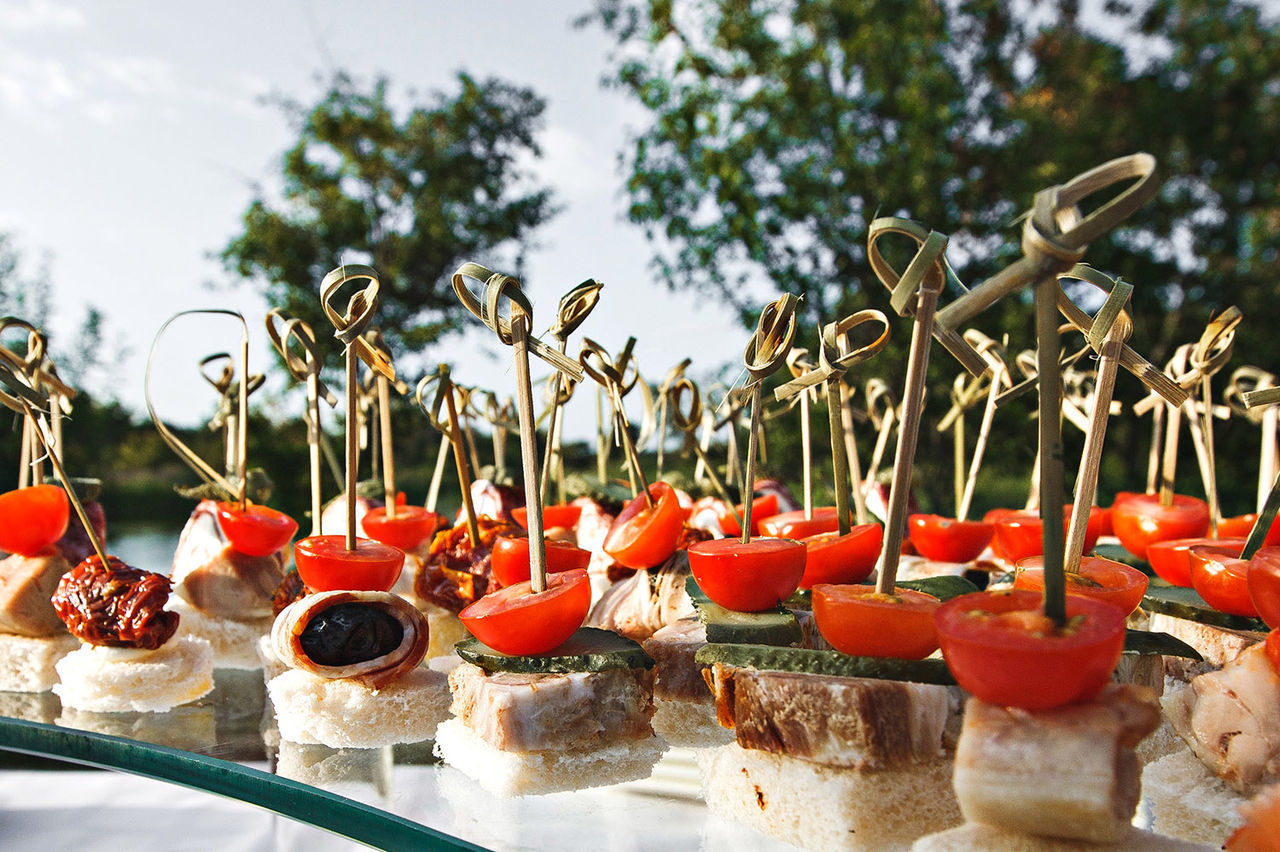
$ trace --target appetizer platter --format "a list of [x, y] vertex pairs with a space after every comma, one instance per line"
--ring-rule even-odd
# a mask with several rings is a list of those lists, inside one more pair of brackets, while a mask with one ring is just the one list
[[[1237, 367], [1223, 390], [1241, 312], [1227, 309], [1161, 369], [1142, 356], [1127, 307], [1134, 286], [1084, 264], [1089, 244], [1135, 215], [1158, 189], [1153, 158], [1135, 153], [1039, 193], [1023, 223], [1020, 258], [949, 302], [948, 237], [906, 218], [878, 217], [868, 227], [867, 260], [911, 338], [903, 365], [881, 364], [893, 323], [874, 304], [806, 331], [792, 293], [765, 304], [741, 354], [741, 376], [715, 398], [702, 394], [683, 360], [654, 385], [642, 378], [631, 338], [613, 353], [582, 331], [609, 291], [593, 278], [567, 292], [542, 338], [519, 279], [468, 261], [450, 280], [459, 304], [510, 349], [512, 388], [465, 388], [465, 363], [442, 364], [410, 390], [376, 326], [380, 284], [376, 268], [342, 264], [317, 284], [334, 342], [274, 310], [265, 328], [289, 375], [305, 387], [311, 529], [268, 505], [271, 489], [246, 458], [249, 395], [262, 381], [247, 364], [249, 322], [228, 310], [186, 311], [171, 320], [230, 316], [240, 328], [238, 356], [211, 355], [225, 455], [213, 464], [182, 443], [147, 399], [156, 430], [202, 481], [169, 565], [130, 565], [113, 554], [90, 494], [61, 468], [59, 413], [73, 394], [47, 366], [39, 330], [12, 318], [0, 325], [28, 333], [25, 357], [0, 346], [0, 402], [21, 418], [25, 450], [18, 484], [0, 503], [0, 748], [105, 767], [210, 789], [383, 848], [503, 848], [1114, 849], [1269, 849], [1280, 805], [1280, 549], [1269, 540], [1280, 509], [1275, 426], [1280, 389], [1264, 369]], [[1034, 392], [1038, 451], [1028, 505], [976, 515], [983, 451], [1004, 403]], [[1257, 512], [1224, 518], [1217, 488], [1213, 420], [1232, 413], [1262, 427]], [[1146, 414], [1154, 423], [1147, 487], [1098, 506], [1099, 472], [1111, 418]], [[398, 490], [391, 409], [413, 400], [440, 442], [426, 499]], [[923, 428], [952, 431], [955, 505], [916, 512], [912, 485]], [[596, 479], [566, 475], [563, 404], [587, 386], [598, 395]], [[1037, 347], [1023, 358], [972, 325], [997, 301], [1017, 295], [1029, 304]], [[780, 470], [765, 461], [770, 421], [799, 414], [804, 439], [801, 470]], [[948, 412], [927, 411], [927, 369], [939, 355], [959, 365]], [[1174, 468], [1184, 425], [1193, 441], [1204, 496], [1174, 493]], [[810, 406], [826, 406], [830, 465], [812, 463]], [[341, 459], [328, 446], [320, 401], [339, 411], [344, 429]], [[1062, 420], [1086, 435], [1074, 475], [1067, 477]], [[458, 484], [456, 515], [438, 511], [442, 478], [451, 457]], [[1144, 399], [1118, 398], [1115, 380], [1125, 371], [1142, 383]], [[876, 429], [868, 465], [859, 456], [858, 413]], [[1070, 281], [1098, 290], [1092, 315], [1072, 301]], [[682, 439], [690, 477], [666, 454], [669, 429]], [[478, 420], [487, 422], [495, 464], [481, 464]], [[636, 387], [646, 416], [633, 428], [624, 399]], [[982, 409], [975, 447], [966, 440], [966, 411]], [[519, 468], [506, 469], [505, 442], [517, 434]], [[541, 406], [535, 397], [534, 370], [550, 370]], [[816, 467], [831, 503], [815, 506]], [[799, 344], [817, 331], [816, 361]]]

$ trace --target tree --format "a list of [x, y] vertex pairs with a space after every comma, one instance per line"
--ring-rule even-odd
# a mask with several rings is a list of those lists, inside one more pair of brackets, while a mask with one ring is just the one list
[[393, 348], [416, 351], [465, 325], [448, 278], [461, 260], [514, 252], [501, 266], [518, 270], [532, 232], [556, 212], [549, 189], [533, 187], [520, 162], [541, 155], [535, 138], [546, 105], [533, 91], [493, 79], [478, 81], [460, 72], [455, 93], [431, 92], [406, 111], [395, 109], [386, 78], [379, 78], [366, 90], [346, 74], [338, 73], [314, 106], [283, 98], [276, 101], [298, 130], [299, 141], [282, 156], [283, 197], [273, 203], [260, 188], [243, 217], [244, 232], [233, 238], [219, 255], [228, 270], [264, 289], [270, 302], [290, 315], [309, 320], [320, 335], [329, 326], [320, 309], [318, 287], [323, 275], [343, 262], [369, 263], [378, 271], [382, 290], [378, 321]]
[[[1159, 364], [1181, 343], [1196, 340], [1209, 315], [1235, 303], [1245, 311], [1234, 364], [1251, 357], [1280, 372], [1266, 340], [1273, 271], [1280, 247], [1280, 144], [1280, 32], [1255, 6], [1236, 0], [1154, 0], [1145, 4], [1107, 2], [1105, 10], [1083, 16], [1074, 0], [1015, 7], [992, 0], [954, 2], [791, 0], [787, 3], [600, 0], [582, 23], [600, 25], [616, 39], [609, 82], [647, 106], [653, 120], [635, 133], [624, 156], [631, 219], [649, 230], [657, 275], [672, 288], [713, 287], [752, 322], [761, 281], [773, 290], [806, 293], [805, 315], [812, 327], [863, 306], [887, 307], [887, 295], [865, 263], [866, 228], [875, 215], [906, 215], [952, 236], [951, 260], [961, 280], [971, 285], [1019, 255], [1015, 218], [1029, 207], [1034, 193], [1116, 156], [1144, 150], [1156, 156], [1166, 181], [1157, 201], [1088, 252], [1088, 262], [1134, 283], [1135, 344]], [[974, 322], [989, 333], [1010, 330], [1014, 350], [1031, 344], [1025, 299], [1008, 299]], [[1132, 423], [1114, 426], [1111, 444], [1123, 447], [1128, 485], [1145, 456]], [[943, 355], [932, 359], [933, 409], [944, 400], [956, 363]], [[1125, 384], [1120, 397], [1141, 395], [1135, 384]]]

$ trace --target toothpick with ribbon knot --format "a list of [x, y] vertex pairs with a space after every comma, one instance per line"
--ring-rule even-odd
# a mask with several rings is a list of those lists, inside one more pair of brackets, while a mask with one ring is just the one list
[[[311, 493], [312, 536], [322, 535], [322, 506], [321, 465], [322, 447], [332, 453], [322, 433], [320, 419], [320, 400], [322, 399], [332, 408], [338, 404], [337, 396], [321, 381], [320, 374], [323, 364], [313, 329], [305, 321], [295, 318], [288, 318], [278, 309], [273, 309], [266, 314], [265, 323], [269, 340], [292, 378], [306, 386], [306, 406], [304, 410], [304, 421], [307, 431]], [[334, 459], [330, 457], [334, 477], [341, 486], [342, 479]], [[301, 348], [301, 355], [293, 347], [294, 342]]]
[[793, 294], [787, 293], [766, 305], [759, 318], [756, 329], [746, 345], [743, 358], [745, 367], [749, 376], [747, 385], [730, 394], [738, 399], [749, 399], [751, 418], [749, 429], [745, 476], [742, 488], [743, 510], [741, 540], [744, 545], [750, 541], [753, 525], [752, 516], [757, 448], [760, 430], [762, 383], [784, 364], [791, 348], [796, 329], [795, 309], [799, 299]]
[[240, 375], [248, 376], [248, 327], [242, 315], [238, 312], [222, 309], [196, 309], [179, 312], [168, 319], [157, 332], [148, 357], [144, 381], [144, 400], [154, 425], [164, 441], [205, 483], [222, 491], [228, 500], [239, 502], [243, 511], [247, 506], [246, 447], [247, 443], [247, 401], [250, 383], [242, 380], [236, 387], [236, 422], [233, 458], [227, 459], [227, 473], [231, 480], [211, 467], [173, 433], [158, 415], [151, 394], [150, 382], [160, 340], [173, 323], [183, 317], [199, 315], [214, 315], [231, 317], [239, 323], [241, 330], [240, 353]]
[[[104, 566], [108, 564], [107, 556], [101, 541], [63, 466], [47, 415], [51, 408], [51, 399], [46, 392], [31, 385], [22, 359], [14, 356], [11, 350], [3, 349], [9, 355], [0, 355], [0, 404], [23, 416], [25, 422], [32, 423], [32, 433], [42, 446], [98, 558]], [[3, 317], [0, 326], [6, 327], [18, 324], [31, 329], [24, 321]]]
[[[25, 355], [20, 355], [6, 347], [0, 347], [0, 356], [9, 366], [12, 373], [21, 377], [28, 386], [39, 391], [41, 386], [39, 374], [41, 364], [45, 357], [45, 335], [28, 322], [15, 317], [2, 317], [0, 321], [0, 335], [13, 327], [27, 332]], [[41, 465], [42, 454], [34, 452], [36, 441], [33, 422], [28, 418], [22, 420], [22, 434], [19, 464], [19, 488], [25, 488], [34, 480], [35, 484], [43, 483], [43, 473]]]
[[[565, 384], [561, 370], [554, 370], [550, 376], [548, 394], [550, 412], [547, 441], [541, 476], [539, 494], [544, 502], [547, 498], [547, 492], [554, 456], [559, 462], [555, 468], [560, 471], [560, 502], [564, 501], [561, 444], [563, 406], [571, 396], [574, 385], [573, 380]], [[600, 292], [604, 285], [595, 279], [586, 279], [561, 298], [555, 320], [547, 333], [557, 341], [557, 349], [562, 355], [567, 352], [568, 338], [582, 324], [598, 302]]]
[[[240, 385], [237, 381], [234, 357], [226, 352], [208, 355], [198, 363], [202, 377], [219, 393], [219, 406], [207, 426], [211, 431], [224, 430], [225, 468], [229, 471], [235, 470], [238, 448], [239, 424], [241, 417], [238, 407]], [[246, 399], [263, 385], [266, 377], [262, 374], [249, 375], [246, 391]], [[222, 371], [215, 378], [205, 371], [206, 366], [222, 362]]]
[[[694, 434], [700, 423], [704, 422], [702, 401], [697, 384], [690, 378], [681, 375], [672, 385], [668, 392], [671, 424], [686, 436], [686, 443], [691, 447], [697, 458], [704, 468], [706, 475], [718, 497], [723, 501], [738, 524], [742, 529], [742, 518], [736, 507], [735, 502], [707, 457], [705, 449], [700, 445]], [[689, 397], [688, 412], [684, 410], [682, 400], [687, 393]]]
[[1074, 574], [1079, 573], [1090, 512], [1094, 504], [1103, 444], [1111, 411], [1111, 401], [1121, 362], [1121, 353], [1134, 328], [1125, 307], [1134, 288], [1130, 283], [1115, 280], [1081, 263], [1058, 279], [1076, 278], [1092, 284], [1107, 293], [1107, 298], [1096, 317], [1087, 323], [1073, 319], [1098, 357], [1094, 400], [1075, 484], [1070, 525], [1065, 541], [1064, 572]]
[[[631, 437], [629, 423], [622, 400], [639, 380], [638, 370], [631, 354], [636, 338], [630, 337], [615, 362], [601, 345], [589, 338], [583, 338], [579, 361], [586, 375], [591, 377], [609, 399], [611, 411], [610, 429], [614, 443], [623, 447], [632, 495], [643, 495], [647, 505], [653, 506], [646, 478], [641, 468], [635, 443]], [[607, 433], [601, 420], [601, 441]], [[603, 484], [604, 469], [602, 465], [598, 470]]]
[[[1277, 476], [1277, 456], [1276, 447], [1278, 416], [1279, 410], [1274, 405], [1257, 403], [1260, 391], [1272, 390], [1276, 402], [1280, 400], [1280, 392], [1274, 391], [1278, 384], [1276, 376], [1255, 366], [1241, 366], [1234, 371], [1230, 378], [1228, 387], [1224, 393], [1224, 399], [1233, 413], [1243, 416], [1250, 422], [1261, 427], [1261, 434], [1256, 511], [1260, 513], [1270, 490], [1270, 484]], [[1265, 401], [1269, 398], [1265, 395], [1260, 398]]]
[[[581, 379], [581, 367], [562, 353], [532, 337], [532, 307], [515, 278], [491, 271], [475, 263], [465, 263], [452, 276], [453, 289], [462, 304], [496, 334], [501, 343], [512, 346], [517, 377], [517, 408], [520, 432], [525, 492], [527, 496], [527, 523], [530, 545], [531, 588], [536, 594], [546, 590], [546, 564], [538, 474], [538, 462], [532, 392], [529, 371], [529, 355], [531, 351], [556, 369], [576, 379]], [[470, 290], [466, 282], [468, 278], [483, 284], [484, 298], [482, 303]], [[509, 316], [502, 315], [502, 302], [505, 298]]]
[[[849, 492], [850, 488], [850, 461], [844, 440], [847, 426], [843, 421], [843, 407], [840, 394], [841, 380], [847, 370], [882, 351], [889, 341], [890, 329], [887, 317], [879, 310], [864, 310], [825, 325], [822, 332], [818, 367], [775, 389], [775, 398], [781, 402], [822, 383], [825, 387], [834, 478], [835, 500], [839, 535], [846, 535], [850, 530]], [[866, 324], [879, 325], [879, 332], [870, 343], [855, 348], [850, 339], [854, 329]], [[869, 523], [859, 475], [855, 472], [853, 479], [854, 502], [859, 525]], [[857, 465], [855, 454], [852, 462]]]
[[[474, 545], [480, 541], [477, 516], [472, 495], [472, 475], [459, 424], [458, 404], [455, 395], [458, 389], [452, 382], [449, 365], [441, 363], [435, 373], [424, 376], [417, 386], [415, 399], [434, 427], [441, 432], [444, 441], [451, 446], [460, 487], [464, 514], [470, 542]], [[434, 512], [441, 476], [444, 444], [442, 444], [428, 496], [426, 508]], [[436, 389], [432, 404], [428, 405], [426, 401], [428, 390], [434, 385]], [[447, 419], [440, 418], [442, 408], [447, 411]]]
[[866, 398], [867, 413], [877, 434], [868, 468], [862, 484], [863, 491], [876, 485], [880, 468], [889, 437], [900, 420], [900, 406], [888, 384], [880, 377], [872, 377], [866, 381], [864, 394]]
[[[1009, 294], [1031, 285], [1034, 293], [1039, 384], [1038, 404], [1040, 509], [1043, 526], [1045, 585], [1045, 615], [1060, 627], [1066, 621], [1063, 568], [1062, 514], [1064, 491], [1063, 453], [1059, 417], [1061, 398], [1057, 320], [1060, 292], [1057, 276], [1081, 261], [1089, 243], [1116, 227], [1155, 195], [1160, 184], [1155, 176], [1155, 159], [1148, 154], [1140, 153], [1107, 162], [1062, 184], [1037, 192], [1022, 231], [1023, 257], [937, 313], [937, 323], [953, 330]], [[1088, 197], [1130, 180], [1131, 185], [1087, 215], [1082, 215], [1079, 204]], [[1121, 362], [1139, 357], [1130, 350], [1121, 353]]]
[[[390, 380], [395, 380], [394, 369], [387, 355], [371, 344], [363, 335], [371, 324], [379, 293], [380, 283], [377, 272], [366, 265], [351, 264], [341, 266], [326, 275], [320, 285], [321, 304], [326, 316], [335, 329], [334, 337], [344, 345], [346, 395], [345, 458], [346, 533], [345, 544], [347, 551], [357, 551], [356, 495], [358, 480], [359, 454], [358, 397], [360, 385], [359, 363], [363, 362], [378, 374]], [[332, 304], [334, 296], [349, 282], [367, 281], [364, 287], [351, 294], [344, 312], [340, 313]]]
[[[1242, 559], [1251, 559], [1262, 546], [1280, 509], [1280, 474], [1277, 474], [1266, 497], [1259, 510], [1258, 516], [1247, 538], [1241, 554]], [[1268, 377], [1265, 381], [1266, 387], [1260, 386], [1253, 390], [1242, 393], [1241, 401], [1247, 410], [1261, 409], [1269, 413], [1275, 410], [1277, 403], [1280, 403], [1280, 387], [1276, 387], [1269, 374], [1264, 374]]]
[[363, 336], [371, 348], [378, 352], [386, 369], [370, 367], [369, 373], [373, 376], [378, 410], [379, 438], [377, 445], [381, 450], [381, 468], [386, 516], [390, 520], [397, 518], [397, 492], [395, 484], [395, 471], [390, 403], [390, 393], [393, 387], [402, 396], [408, 394], [409, 389], [403, 382], [395, 378], [391, 355], [381, 332], [377, 328], [367, 330]]
[[[947, 276], [945, 254], [948, 238], [935, 230], [927, 232], [918, 224], [901, 218], [887, 217], [874, 220], [868, 231], [868, 258], [874, 273], [892, 291], [891, 303], [900, 315], [914, 314], [914, 318], [893, 474], [876, 592], [893, 596], [903, 538], [906, 532], [907, 511], [914, 457], [923, 407], [926, 376], [937, 302]], [[891, 234], [910, 237], [918, 249], [900, 276], [880, 251], [879, 241]], [[982, 366], [981, 372], [987, 369], [985, 362], [974, 352]], [[973, 349], [960, 338], [967, 350]]]
[[664, 470], [665, 450], [669, 405], [672, 389], [684, 376], [685, 371], [692, 363], [692, 358], [684, 358], [669, 370], [657, 391], [657, 439], [656, 457], [657, 475], [660, 480], [663, 476]]

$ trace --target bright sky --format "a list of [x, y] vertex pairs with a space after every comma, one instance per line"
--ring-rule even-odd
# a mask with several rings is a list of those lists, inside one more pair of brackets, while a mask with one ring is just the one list
[[[695, 307], [692, 296], [668, 294], [645, 270], [648, 251], [641, 230], [626, 223], [617, 158], [626, 128], [642, 118], [638, 107], [599, 86], [608, 39], [597, 29], [575, 30], [568, 23], [587, 7], [587, 0], [549, 3], [492, 2], [351, 3], [334, 0], [229, 0], [206, 4], [112, 0], [0, 0], [0, 118], [6, 130], [5, 156], [0, 159], [0, 230], [11, 233], [33, 269], [46, 250], [56, 297], [49, 349], [56, 361], [60, 338], [75, 331], [87, 301], [106, 311], [109, 336], [124, 335], [127, 345], [114, 394], [141, 412], [144, 362], [157, 328], [175, 311], [213, 306], [240, 309], [251, 324], [251, 369], [262, 369], [267, 345], [262, 323], [266, 304], [247, 289], [208, 288], [230, 280], [212, 255], [235, 233], [255, 182], [273, 186], [281, 153], [294, 141], [280, 111], [258, 100], [277, 91], [308, 102], [320, 94], [316, 75], [343, 68], [365, 79], [383, 72], [396, 92], [447, 88], [458, 68], [530, 86], [548, 101], [538, 177], [553, 188], [566, 209], [539, 233], [524, 284], [535, 306], [535, 326], [545, 329], [563, 292], [589, 276], [606, 282], [602, 302], [582, 330], [614, 352], [635, 332], [639, 363], [649, 381], [659, 381], [671, 365], [688, 355], [706, 372], [723, 361], [738, 361], [747, 335], [727, 314]], [[229, 323], [186, 321], [164, 340], [154, 390], [157, 406], [170, 423], [199, 422], [213, 411], [213, 392], [195, 373], [200, 356], [234, 348], [237, 334]], [[458, 380], [509, 393], [515, 388], [508, 357], [486, 332], [451, 342], [433, 357], [453, 362]], [[581, 393], [569, 413], [578, 436], [594, 428], [594, 412]], [[256, 403], [280, 392], [277, 383], [258, 393]], [[474, 357], [478, 347], [504, 359]]]

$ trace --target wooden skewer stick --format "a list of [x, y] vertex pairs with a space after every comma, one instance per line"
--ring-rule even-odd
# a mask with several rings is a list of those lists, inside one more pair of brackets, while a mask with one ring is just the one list
[[[575, 362], [568, 362], [568, 367], [561, 366], [567, 359], [560, 353], [531, 337], [532, 308], [516, 279], [472, 263], [465, 263], [452, 276], [453, 289], [460, 301], [494, 332], [502, 343], [512, 346], [517, 376], [517, 401], [525, 490], [529, 498], [526, 508], [530, 548], [531, 589], [537, 594], [546, 590], [546, 561], [541, 502], [539, 498], [538, 461], [532, 391], [528, 363], [530, 351], [537, 353], [553, 366], [576, 379], [581, 377], [581, 370]], [[471, 293], [466, 283], [468, 278], [484, 282], [484, 304]], [[505, 298], [509, 306], [509, 317], [502, 314], [500, 301]]]
[[[328, 273], [322, 281], [320, 289], [322, 308], [335, 329], [335, 337], [344, 344], [346, 391], [346, 467], [345, 471], [346, 525], [345, 547], [349, 552], [357, 549], [356, 493], [358, 480], [359, 450], [359, 431], [358, 420], [360, 380], [358, 366], [362, 360], [376, 373], [394, 382], [395, 372], [385, 353], [376, 348], [364, 335], [370, 324], [376, 307], [380, 284], [376, 271], [367, 265], [342, 265]], [[350, 297], [344, 314], [339, 314], [332, 304], [332, 298], [347, 282], [367, 280], [366, 286]]]
[[[569, 291], [559, 302], [556, 319], [547, 333], [556, 340], [559, 353], [566, 358], [568, 337], [578, 328], [597, 304], [603, 284], [595, 279], [587, 279]], [[560, 458], [560, 408], [568, 399], [568, 395], [561, 395], [562, 373], [557, 370], [552, 372], [550, 395], [552, 410], [549, 420], [547, 444], [540, 483], [539, 493], [545, 502], [553, 455]]]
[[[1064, 571], [1071, 574], [1079, 573], [1091, 507], [1094, 503], [1103, 446], [1111, 409], [1111, 402], [1120, 366], [1120, 354], [1132, 332], [1132, 323], [1127, 314], [1121, 311], [1113, 315], [1109, 314], [1101, 321], [1112, 320], [1097, 350], [1099, 357], [1097, 377], [1095, 385], [1095, 401], [1076, 479], [1071, 520], [1065, 544]], [[1110, 296], [1122, 305], [1127, 302], [1133, 288], [1125, 282], [1114, 282]], [[1094, 327], [1090, 340], [1096, 340], [1100, 328]]]
[[[802, 474], [803, 492], [803, 511], [805, 520], [811, 520], [813, 516], [810, 412], [810, 402], [811, 392], [804, 391], [794, 396], [800, 407], [801, 421]], [[815, 365], [807, 360], [808, 350], [801, 348], [793, 348], [787, 357], [786, 365], [794, 378], [799, 379], [814, 369]], [[776, 397], [778, 389], [774, 389]]]
[[861, 471], [854, 430], [854, 415], [850, 388], [843, 382], [839, 382], [838, 387], [841, 415], [841, 423], [846, 456], [850, 470], [850, 483], [852, 490], [856, 520], [859, 525], [865, 525], [871, 521], [866, 504], [864, 479]]
[[764, 380], [783, 365], [791, 348], [796, 329], [795, 308], [799, 298], [788, 293], [769, 303], [762, 311], [755, 331], [747, 343], [744, 353], [744, 364], [750, 376], [748, 388], [744, 389], [749, 396], [751, 416], [746, 463], [745, 479], [742, 490], [743, 502], [741, 541], [745, 545], [751, 538], [756, 456], [760, 431], [761, 409], [761, 386]]
[[1012, 384], [1008, 365], [1005, 361], [1001, 345], [975, 330], [967, 330], [964, 336], [989, 363], [991, 371], [991, 378], [978, 436], [969, 465], [965, 484], [957, 510], [957, 519], [963, 521], [967, 519], [976, 487], [976, 482], [988, 442], [996, 408], [996, 402], [1001, 390]]
[[[423, 377], [417, 388], [415, 397], [421, 409], [451, 447], [460, 487], [465, 521], [468, 531], [469, 539], [474, 547], [480, 540], [479, 527], [472, 494], [472, 477], [461, 433], [455, 395], [456, 386], [452, 382], [448, 365], [441, 363], [436, 372]], [[432, 384], [436, 385], [435, 397], [431, 405], [426, 404], [426, 392]], [[438, 469], [444, 450], [443, 443], [437, 463]], [[446, 419], [441, 418], [441, 408], [447, 411]]]
[[1221, 511], [1216, 482], [1216, 466], [1213, 433], [1213, 399], [1211, 389], [1211, 377], [1225, 366], [1233, 350], [1235, 330], [1242, 318], [1242, 313], [1233, 305], [1210, 322], [1191, 353], [1190, 362], [1193, 369], [1201, 374], [1201, 430], [1203, 434], [1205, 469], [1203, 473], [1210, 514], [1210, 537], [1216, 537]]
[[899, 408], [890, 389], [881, 379], [873, 378], [868, 381], [866, 390], [868, 411], [874, 422], [877, 418], [877, 404], [883, 399], [886, 409], [878, 415], [877, 437], [864, 481], [864, 487], [873, 487], [876, 483], [880, 468], [890, 435], [899, 421]]
[[[306, 406], [304, 413], [309, 455], [312, 528], [311, 535], [316, 536], [322, 535], [322, 488], [321, 461], [323, 441], [320, 417], [320, 399], [324, 400], [332, 409], [337, 403], [336, 395], [319, 379], [323, 363], [312, 327], [304, 321], [296, 318], [287, 318], [276, 308], [266, 314], [266, 327], [269, 339], [284, 363], [286, 369], [295, 380], [303, 382], [306, 388]], [[297, 355], [290, 347], [294, 339], [302, 347], [302, 356]]]
[[[705, 422], [703, 416], [704, 411], [699, 391], [695, 381], [681, 375], [668, 391], [671, 423], [678, 430], [686, 435], [686, 442], [692, 449], [700, 463], [702, 463], [707, 477], [717, 495], [726, 505], [737, 523], [742, 527], [743, 519], [727, 489], [707, 457], [705, 449], [698, 443], [695, 433], [700, 423]], [[690, 396], [689, 411], [685, 413], [681, 400], [686, 393]]]
[[[895, 307], [902, 313], [907, 302], [914, 297], [914, 319], [903, 401], [903, 411], [898, 437], [881, 560], [876, 589], [879, 594], [894, 594], [896, 577], [907, 518], [907, 508], [915, 450], [924, 401], [924, 389], [937, 300], [945, 280], [944, 254], [948, 238], [937, 232], [927, 232], [914, 223], [896, 219], [877, 219], [872, 223], [869, 235], [869, 254], [878, 277], [892, 288]], [[876, 249], [876, 241], [886, 233], [902, 233], [917, 239], [918, 250], [901, 277], [892, 271]]]
[[612, 361], [607, 351], [599, 344], [589, 338], [584, 338], [579, 362], [585, 373], [598, 383], [610, 400], [612, 413], [612, 427], [615, 439], [621, 443], [627, 460], [633, 495], [638, 496], [643, 494], [649, 507], [654, 505], [647, 481], [644, 476], [630, 431], [622, 400], [625, 392], [639, 378], [637, 373], [629, 383], [624, 385], [626, 371], [634, 338], [629, 340], [617, 362]]
[[1247, 405], [1246, 400], [1256, 400], [1259, 392], [1276, 387], [1276, 376], [1253, 366], [1241, 366], [1232, 373], [1224, 398], [1232, 413], [1245, 417], [1251, 423], [1261, 426], [1261, 434], [1256, 511], [1261, 511], [1276, 474], [1276, 442], [1277, 408], [1272, 405], [1264, 405], [1260, 411]]

